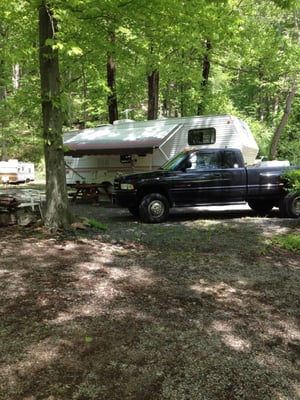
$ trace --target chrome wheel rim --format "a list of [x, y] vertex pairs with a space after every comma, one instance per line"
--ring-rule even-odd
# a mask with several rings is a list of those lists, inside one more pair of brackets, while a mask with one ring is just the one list
[[165, 210], [164, 204], [161, 202], [157, 200], [155, 200], [150, 203], [148, 208], [149, 212], [153, 217], [157, 217], [157, 218], [162, 216]]

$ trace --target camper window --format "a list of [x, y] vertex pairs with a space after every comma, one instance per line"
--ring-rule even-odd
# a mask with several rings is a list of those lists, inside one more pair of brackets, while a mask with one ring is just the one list
[[192, 129], [188, 131], [188, 144], [191, 145], [198, 145], [211, 144], [215, 143], [216, 139], [216, 132], [215, 128], [198, 128], [196, 129]]
[[124, 164], [128, 163], [126, 164], [132, 163], [132, 155], [130, 154], [123, 154], [125, 155], [120, 155], [120, 163]]

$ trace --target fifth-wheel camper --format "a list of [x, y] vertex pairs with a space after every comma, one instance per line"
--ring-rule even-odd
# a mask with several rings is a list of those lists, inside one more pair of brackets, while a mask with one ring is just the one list
[[67, 184], [71, 186], [77, 183], [100, 183], [112, 184], [115, 176], [119, 173], [130, 173], [157, 169], [172, 157], [187, 147], [198, 148], [235, 148], [240, 149], [247, 164], [252, 165], [255, 161], [258, 151], [258, 147], [252, 134], [247, 124], [234, 116], [228, 115], [221, 115], [217, 116], [203, 116], [165, 119], [148, 121], [118, 121], [112, 125], [107, 125], [76, 131], [69, 132], [64, 135], [66, 175]]

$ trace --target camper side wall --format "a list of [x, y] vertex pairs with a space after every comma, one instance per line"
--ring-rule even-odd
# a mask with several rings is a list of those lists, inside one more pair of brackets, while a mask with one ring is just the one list
[[34, 164], [32, 163], [20, 162], [14, 159], [6, 161], [0, 161], [0, 182], [5, 183], [10, 183], [14, 184], [19, 183], [33, 181], [35, 178]]
[[10, 159], [12, 160], [5, 161], [1, 161], [0, 164], [0, 182], [3, 183], [17, 183], [18, 179], [18, 160]]
[[68, 156], [65, 156], [66, 173], [66, 184], [73, 187], [77, 182], [90, 184], [93, 183], [101, 183], [108, 182], [112, 184], [116, 175], [120, 172], [124, 174], [129, 173], [140, 172], [153, 169], [153, 165], [152, 154], [130, 154], [122, 156], [116, 155], [85, 156], [78, 158]]
[[34, 165], [33, 163], [19, 162], [18, 165], [18, 182], [27, 182], [34, 181], [35, 179], [35, 170]]

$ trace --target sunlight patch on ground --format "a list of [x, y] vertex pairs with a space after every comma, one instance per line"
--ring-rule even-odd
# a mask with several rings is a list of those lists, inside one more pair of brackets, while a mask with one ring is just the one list
[[219, 282], [215, 283], [206, 282], [204, 279], [200, 279], [199, 283], [191, 286], [191, 289], [201, 294], [210, 294], [214, 295], [216, 300], [222, 302], [229, 302], [229, 300], [232, 305], [234, 303], [239, 306], [242, 306], [243, 302], [243, 299], [239, 297], [241, 295], [240, 291], [233, 287], [223, 282]]
[[[109, 263], [103, 266], [103, 263], [88, 262], [78, 263], [74, 272], [74, 277], [73, 288], [68, 291], [64, 291], [64, 295], [69, 295], [75, 297], [67, 310], [57, 313], [56, 318], [51, 320], [50, 323], [60, 325], [68, 321], [83, 317], [93, 317], [101, 315], [106, 315], [111, 304], [117, 301], [120, 301], [129, 294], [135, 296], [136, 291], [141, 293], [150, 286], [157, 284], [157, 277], [154, 276], [153, 271], [146, 270], [138, 265], [127, 265], [126, 268], [114, 267], [113, 257], [111, 257]], [[118, 306], [114, 305], [114, 313], [123, 316], [128, 313], [132, 314], [132, 308], [128, 309], [126, 305], [119, 304]], [[137, 309], [134, 313], [138, 313]]]
[[246, 351], [250, 350], [252, 346], [251, 345], [250, 341], [245, 340], [241, 338], [236, 335], [230, 334], [220, 334], [222, 340], [226, 345], [234, 350], [239, 351]]
[[243, 339], [236, 334], [233, 333], [233, 332], [235, 328], [232, 323], [222, 320], [217, 320], [212, 322], [211, 327], [220, 335], [221, 339], [224, 343], [226, 345], [234, 350], [239, 351], [247, 351], [251, 349], [251, 345], [250, 341], [246, 340]]
[[10, 388], [18, 385], [22, 380], [26, 379], [30, 379], [36, 375], [38, 371], [42, 370], [46, 368], [57, 360], [60, 356], [59, 346], [54, 346], [53, 343], [47, 343], [47, 341], [42, 341], [38, 343], [35, 343], [31, 346], [24, 350], [21, 360], [19, 360], [15, 363], [7, 364], [3, 364], [3, 366], [0, 370], [0, 375], [2, 379], [6, 379]]

